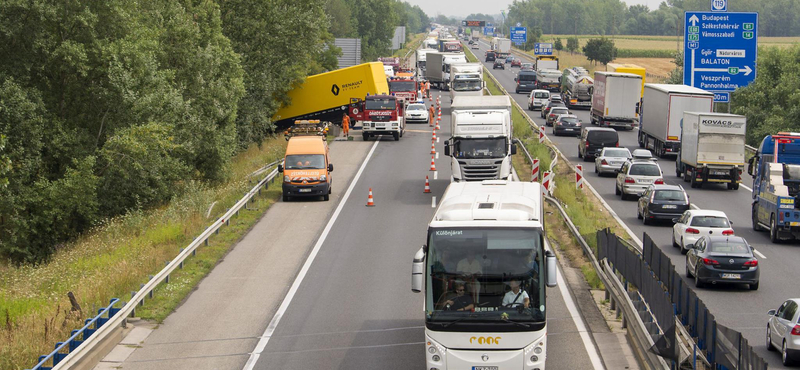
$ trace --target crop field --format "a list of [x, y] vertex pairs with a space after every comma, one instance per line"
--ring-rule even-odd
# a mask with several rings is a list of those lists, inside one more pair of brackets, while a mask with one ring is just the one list
[[[625, 35], [607, 36], [615, 41], [615, 46], [619, 49], [644, 50], [676, 50], [683, 47], [683, 37], [667, 36], [647, 36]], [[770, 46], [787, 47], [800, 42], [800, 37], [760, 37], [758, 41], [760, 46]], [[545, 42], [553, 41], [557, 38], [561, 38], [562, 42], [566, 46], [566, 40], [570, 35], [543, 35], [541, 39]], [[584, 46], [589, 39], [599, 37], [596, 35], [579, 35], [579, 46]]]

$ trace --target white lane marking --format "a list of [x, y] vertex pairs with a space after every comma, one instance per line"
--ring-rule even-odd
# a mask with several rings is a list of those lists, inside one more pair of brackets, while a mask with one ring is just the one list
[[753, 189], [743, 184], [740, 184], [740, 186], [751, 192], [753, 191]]
[[431, 204], [432, 208], [436, 208], [436, 196], [433, 196], [432, 198], [432, 202]]
[[763, 259], [767, 259], [768, 258], [756, 249], [753, 249], [754, 253], [758, 255], [759, 257]]
[[436, 141], [438, 144], [440, 140], [439, 141], [439, 137], [438, 138], [437, 136]]
[[561, 268], [557, 268], [557, 285], [563, 297], [568, 310], [572, 319], [576, 326], [577, 330], [586, 349], [594, 369], [599, 370], [605, 369], [595, 346], [592, 341], [591, 337], [583, 320], [575, 304], [574, 300], [566, 286], [566, 282], [562, 274]]
[[437, 152], [436, 151], [435, 158], [436, 159], [438, 160], [439, 158], [439, 153]]
[[695, 210], [699, 210], [700, 209], [696, 204], [692, 203], [690, 203], [690, 207]]
[[309, 269], [332, 227], [348, 199], [380, 141], [381, 140], [377, 140], [372, 147], [333, 214], [320, 236], [293, 283], [286, 296], [267, 327], [242, 370], [252, 370], [257, 362], [261, 354], [264, 350], [284, 314], [292, 301]]
[[435, 180], [439, 179], [438, 178], [438, 171], [434, 171], [433, 178]]

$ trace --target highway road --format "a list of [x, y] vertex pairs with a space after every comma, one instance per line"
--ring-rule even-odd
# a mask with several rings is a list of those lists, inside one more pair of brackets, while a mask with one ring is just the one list
[[[783, 368], [778, 353], [767, 351], [764, 340], [767, 318], [766, 312], [770, 309], [776, 309], [785, 299], [798, 296], [793, 280], [796, 264], [800, 259], [800, 250], [795, 243], [771, 244], [767, 233], [753, 231], [751, 221], [751, 191], [752, 177], [743, 173], [743, 185], [738, 191], [727, 190], [725, 185], [707, 185], [700, 189], [693, 189], [676, 176], [674, 158], [658, 159], [666, 184], [683, 185], [692, 203], [701, 209], [713, 209], [725, 212], [732, 221], [736, 235], [743, 237], [755, 247], [759, 261], [761, 283], [758, 291], [750, 291], [745, 285], [715, 286], [695, 290], [720, 323], [741, 332], [762, 357], [769, 362], [770, 368]], [[636, 201], [623, 201], [614, 193], [615, 179], [610, 176], [600, 177], [594, 173], [594, 164], [582, 162], [577, 156], [578, 139], [573, 137], [558, 137], [551, 134], [551, 129], [546, 129], [548, 136], [571, 162], [584, 164], [584, 176], [639, 239], [646, 231], [670, 258], [685, 281], [693, 286], [693, 282], [685, 279], [685, 258], [671, 243], [672, 228], [670, 223], [646, 227], [636, 217]], [[514, 77], [520, 68], [512, 68], [492, 70], [492, 63], [483, 63], [522, 107], [527, 108], [527, 94], [514, 94]], [[619, 130], [620, 145], [628, 148], [632, 151], [639, 148], [637, 143], [638, 127], [631, 131]], [[585, 124], [591, 125], [588, 110], [572, 110]], [[484, 41], [480, 41], [480, 50], [472, 50], [481, 62], [489, 45]], [[538, 111], [525, 111], [540, 126], [545, 124]], [[561, 65], [561, 69], [572, 67]]]
[[[398, 143], [387, 138], [363, 142], [358, 134], [353, 142], [335, 142], [331, 145], [334, 185], [331, 201], [308, 200], [276, 203], [174, 313], [136, 347], [122, 346], [124, 361], [110, 367], [128, 369], [393, 369], [424, 369], [424, 323], [423, 296], [410, 291], [411, 260], [414, 254], [425, 241], [427, 226], [450, 180], [449, 158], [442, 155], [436, 161], [437, 173], [430, 171], [431, 128], [424, 124], [409, 125], [403, 138]], [[568, 289], [562, 277], [559, 288], [548, 288], [548, 369], [602, 369], [603, 365], [594, 366], [589, 352], [596, 353], [596, 345], [572, 299], [563, 296]], [[449, 137], [449, 116], [444, 114], [436, 150], [442, 154], [444, 138]], [[365, 207], [369, 187], [373, 190], [375, 207]], [[431, 177], [432, 194], [423, 193], [425, 176]], [[449, 111], [449, 99], [443, 98], [443, 112]]]

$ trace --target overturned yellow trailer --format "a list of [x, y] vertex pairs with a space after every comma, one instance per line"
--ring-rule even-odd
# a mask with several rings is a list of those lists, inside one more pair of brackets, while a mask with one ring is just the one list
[[367, 94], [389, 94], [389, 89], [383, 64], [379, 62], [371, 62], [307, 77], [303, 84], [289, 92], [291, 105], [280, 108], [272, 119], [279, 129], [291, 126], [294, 120], [305, 119], [317, 119], [340, 124], [343, 114], [347, 112], [352, 99], [363, 100]]
[[638, 75], [642, 77], [642, 85], [641, 94], [640, 98], [643, 98], [645, 79], [646, 81], [646, 69], [638, 65], [629, 63], [607, 63], [607, 69], [609, 72], [630, 73]]

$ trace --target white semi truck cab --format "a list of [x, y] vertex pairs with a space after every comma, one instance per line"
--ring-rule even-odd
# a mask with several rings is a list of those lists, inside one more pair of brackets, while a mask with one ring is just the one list
[[483, 89], [485, 85], [483, 79], [483, 65], [480, 63], [457, 63], [451, 65], [450, 82], [450, 93], [451, 103], [456, 96], [483, 96]]
[[456, 96], [451, 105], [451, 138], [445, 142], [445, 155], [451, 157], [452, 176], [454, 181], [478, 181], [494, 179], [509, 179], [511, 175], [511, 155], [516, 154], [516, 144], [512, 143], [511, 103], [509, 96]]
[[490, 180], [490, 181], [450, 184], [428, 228], [427, 243], [414, 256], [412, 267], [412, 292], [425, 292], [425, 345], [426, 369], [498, 369], [545, 370], [547, 339], [547, 320], [546, 287], [556, 286], [556, 259], [545, 243], [541, 185], [537, 183]]

